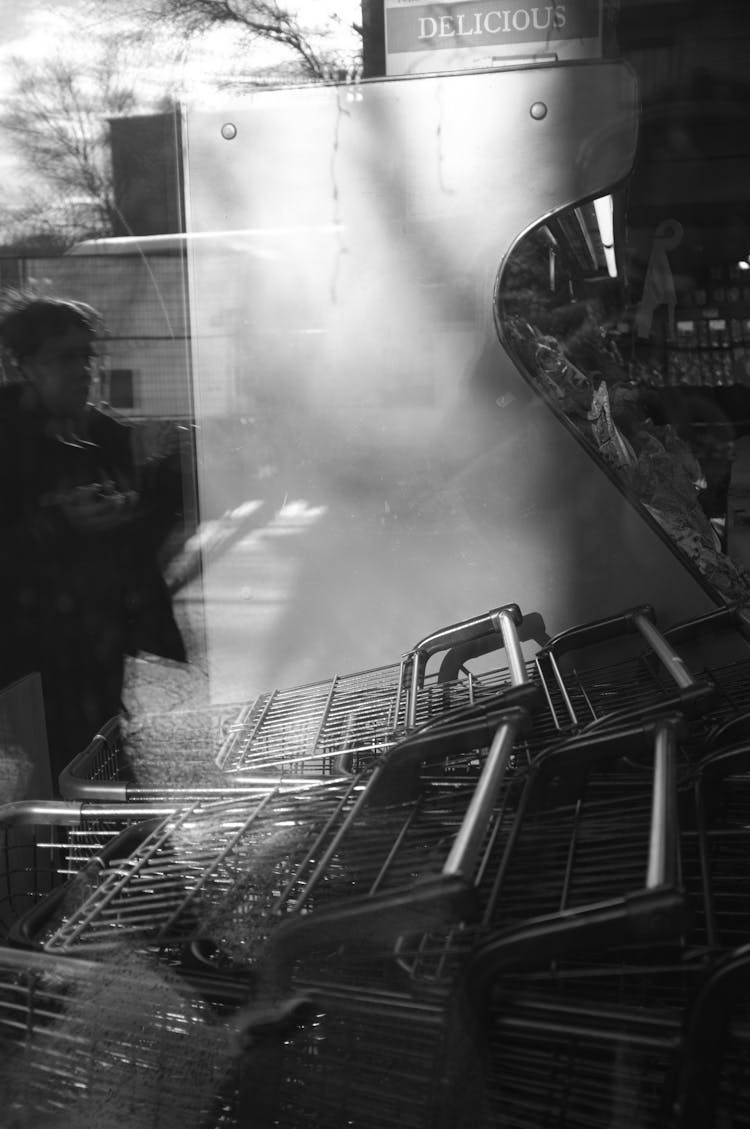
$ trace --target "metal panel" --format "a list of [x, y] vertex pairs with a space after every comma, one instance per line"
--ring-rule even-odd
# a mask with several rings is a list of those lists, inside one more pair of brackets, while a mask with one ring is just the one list
[[637, 100], [633, 74], [621, 64], [590, 63], [257, 92], [235, 97], [217, 109], [195, 107], [186, 111], [187, 207], [199, 483], [205, 518], [260, 497], [272, 516], [204, 569], [211, 693], [229, 698], [393, 662], [417, 637], [507, 599], [541, 611], [551, 632], [649, 600], [664, 626], [715, 606], [712, 598], [563, 425], [534, 395], [505, 352], [494, 323], [493, 294], [504, 259], [520, 236], [548, 215], [606, 191], [629, 174], [637, 140]]

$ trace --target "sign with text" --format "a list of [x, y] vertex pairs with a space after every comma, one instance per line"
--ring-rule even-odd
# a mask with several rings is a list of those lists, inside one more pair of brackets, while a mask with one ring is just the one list
[[385, 0], [386, 66], [388, 76], [482, 68], [517, 62], [542, 62], [601, 57], [602, 0], [560, 0], [556, 3], [535, 3], [531, 0], [454, 0], [448, 3], [425, 3], [421, 0]]

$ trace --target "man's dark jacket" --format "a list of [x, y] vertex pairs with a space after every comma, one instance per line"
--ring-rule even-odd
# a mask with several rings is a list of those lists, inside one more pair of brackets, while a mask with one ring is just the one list
[[25, 407], [21, 386], [9, 385], [0, 388], [0, 688], [33, 671], [41, 673], [53, 777], [89, 742], [100, 726], [120, 711], [125, 654], [143, 650], [177, 661], [185, 661], [184, 646], [172, 612], [171, 602], [157, 565], [153, 515], [159, 500], [142, 499], [129, 508], [121, 526], [105, 532], [83, 531], [71, 527], [60, 505], [60, 497], [79, 486], [111, 480], [123, 491], [132, 488], [134, 473], [127, 426], [95, 409], [87, 408], [86, 439], [68, 443], [46, 434], [44, 416]]

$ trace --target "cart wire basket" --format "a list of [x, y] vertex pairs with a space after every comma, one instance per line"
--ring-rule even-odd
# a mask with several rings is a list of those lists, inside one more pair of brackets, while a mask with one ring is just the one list
[[694, 919], [690, 937], [693, 944], [706, 946], [714, 950], [730, 950], [750, 943], [750, 738], [737, 745], [708, 755], [697, 764], [682, 796], [682, 850], [684, 883], [694, 902]]
[[116, 804], [125, 802], [146, 803], [158, 802], [185, 803], [202, 798], [217, 798], [266, 790], [275, 782], [270, 776], [254, 787], [238, 777], [230, 777], [216, 766], [216, 758], [236, 727], [241, 727], [246, 706], [234, 704], [187, 711], [182, 710], [144, 716], [134, 721], [113, 717], [94, 735], [88, 745], [71, 760], [60, 775], [58, 783], [61, 796], [69, 800]]
[[[602, 962], [602, 953], [566, 945], [558, 949], [554, 932], [545, 944], [537, 944], [527, 972], [508, 975], [503, 941], [490, 934], [456, 975], [447, 977], [428, 999], [404, 987], [341, 980], [339, 968], [325, 962], [293, 976], [293, 987], [313, 1001], [313, 1017], [266, 1061], [265, 1118], [246, 1123], [290, 1129], [300, 1126], [335, 1129], [351, 1126], [377, 1129], [407, 1125], [414, 1129], [494, 1129], [508, 1125], [527, 1128], [635, 1126], [654, 1129], [669, 1125], [679, 1067], [686, 1054], [685, 1017], [711, 963], [705, 956], [687, 958], [658, 944], [640, 949], [638, 963]], [[249, 1094], [240, 1080], [238, 1108], [257, 1112], [257, 1086]]]
[[[746, 672], [750, 667], [750, 647], [744, 635], [744, 625], [729, 608], [661, 632], [657, 626], [655, 611], [649, 604], [628, 609], [611, 617], [574, 627], [555, 635], [534, 657], [535, 674], [543, 688], [555, 729], [563, 735], [677, 709], [689, 717], [701, 719], [732, 711], [731, 695], [724, 695], [723, 706], [717, 706], [717, 698], [723, 698], [716, 679], [719, 673], [731, 681], [736, 671]], [[721, 630], [730, 638], [720, 654], [732, 653], [734, 660], [717, 671], [707, 665], [710, 640]]]
[[[142, 842], [125, 858], [119, 851], [116, 863], [102, 870], [89, 896], [44, 942], [49, 951], [97, 950], [129, 936], [167, 945], [205, 937], [243, 953], [263, 950], [268, 933], [289, 915], [306, 915], [346, 901], [348, 929], [362, 921], [368, 933], [380, 931], [392, 939], [410, 918], [422, 923], [459, 911], [473, 891], [473, 875], [485, 832], [485, 824], [520, 731], [528, 722], [528, 713], [517, 707], [483, 718], [410, 736], [389, 752], [370, 773], [322, 782], [297, 794], [276, 788], [263, 795], [185, 807], [151, 825], [141, 824]], [[469, 759], [482, 744], [490, 748], [479, 778], [432, 777], [421, 772], [424, 763], [464, 750]], [[22, 928], [27, 942], [38, 943], [48, 927], [51, 906], [61, 909], [58, 897], [25, 916]], [[537, 698], [536, 687], [518, 687], [531, 702]]]
[[[542, 621], [536, 613], [524, 617], [516, 605], [509, 605], [433, 634], [406, 655], [399, 666], [264, 695], [248, 706], [244, 720], [234, 728], [221, 752], [220, 763], [228, 772], [277, 770], [287, 742], [302, 738], [305, 758], [344, 753], [350, 765], [389, 746], [399, 736], [444, 718], [447, 711], [469, 713], [520, 675], [514, 664], [524, 665], [526, 678], [541, 687], [544, 702], [530, 737], [532, 754], [555, 740], [593, 724], [604, 725], [674, 708], [701, 712], [716, 693], [712, 679], [696, 676], [656, 626], [654, 610], [648, 604], [564, 632], [548, 640]], [[508, 667], [472, 670], [468, 662], [498, 651], [503, 617], [517, 625], [519, 640], [546, 640], [531, 659], [508, 651]], [[427, 674], [428, 662], [435, 653], [443, 656], [436, 673]], [[605, 655], [604, 665], [592, 666], [590, 654]]]
[[[165, 947], [209, 940], [217, 946], [221, 962], [237, 969], [250, 968], [281, 990], [324, 952], [340, 977], [375, 987], [398, 984], [426, 998], [459, 975], [477, 944], [490, 930], [498, 935], [507, 967], [538, 966], [554, 954], [677, 941], [685, 929], [685, 900], [680, 887], [674, 752], [681, 719], [671, 717], [572, 740], [520, 771], [513, 769], [512, 748], [520, 710], [498, 723], [478, 786], [444, 787], [418, 779], [413, 799], [406, 800], [404, 761], [390, 755], [398, 775], [388, 773], [388, 760], [362, 784], [330, 782], [301, 798], [279, 792], [261, 807], [217, 805], [184, 811], [158, 825], [131, 855], [100, 874], [89, 898], [50, 931], [50, 901], [24, 921], [26, 943], [43, 943], [48, 951], [95, 953], [123, 940]], [[402, 742], [424, 757], [427, 735]], [[300, 811], [308, 821], [302, 850], [293, 840], [300, 832]], [[271, 835], [268, 870], [260, 854], [264, 834]], [[321, 806], [312, 823], [311, 801]]]
[[250, 704], [171, 714], [148, 719], [140, 736], [141, 756], [133, 757], [114, 718], [65, 769], [58, 784], [64, 798], [117, 802], [127, 800], [148, 801], [168, 795], [178, 802], [268, 788], [273, 784], [295, 789], [320, 778], [343, 777], [372, 766], [377, 756], [392, 746], [398, 738], [430, 719], [438, 723], [454, 710], [474, 702], [480, 685], [470, 670], [450, 684], [438, 684], [437, 675], [424, 673], [428, 659], [467, 644], [494, 650], [513, 648], [507, 655], [508, 667], [489, 674], [480, 686], [484, 701], [508, 690], [524, 661], [520, 643], [528, 639], [546, 640], [543, 622], [537, 613], [523, 617], [517, 605], [510, 604], [432, 633], [397, 664], [351, 674], [341, 674], [315, 684], [264, 694]]
[[[564, 632], [549, 640], [538, 612], [525, 615], [513, 603], [432, 633], [405, 655], [399, 664], [334, 677], [308, 685], [268, 692], [232, 712], [228, 706], [217, 712], [221, 735], [213, 737], [213, 756], [183, 753], [192, 724], [187, 714], [170, 714], [164, 723], [174, 731], [166, 736], [154, 733], [151, 758], [142, 758], [134, 776], [114, 720], [67, 766], [59, 779], [61, 794], [68, 799], [151, 801], [169, 796], [176, 802], [268, 787], [269, 778], [284, 787], [299, 788], [312, 779], [360, 772], [407, 733], [479, 709], [518, 680], [519, 665], [543, 692], [543, 706], [537, 714], [528, 752], [530, 756], [552, 742], [592, 725], [600, 726], [674, 708], [716, 720], [732, 716], [741, 707], [740, 688], [750, 672], [750, 653], [738, 620], [729, 609], [661, 634], [652, 607], [645, 605]], [[732, 637], [733, 662], [705, 671], [705, 647], [692, 644], [715, 635], [720, 627]], [[687, 647], [702, 673], [697, 675], [669, 641], [674, 637]], [[507, 623], [515, 625], [518, 641], [513, 652], [507, 652]], [[507, 666], [487, 668], [488, 660], [505, 648]], [[520, 642], [542, 644], [533, 657], [524, 657]], [[157, 751], [165, 745], [180, 755], [165, 757]]]
[[[660, 973], [679, 981], [684, 993], [682, 999], [665, 1000], [657, 995], [637, 1004], [616, 990], [629, 982], [613, 966], [602, 971], [579, 960], [576, 975], [561, 979], [556, 965], [533, 979], [506, 977], [496, 967], [494, 945], [491, 941], [486, 951], [477, 952], [473, 971], [472, 998], [478, 1002], [478, 1048], [485, 1099], [484, 1118], [461, 1118], [456, 1124], [462, 1129], [494, 1129], [499, 1126], [569, 1129], [584, 1127], [658, 1129], [669, 1124], [670, 1098], [682, 1051], [685, 1007], [704, 969], [698, 963], [689, 970], [675, 966]], [[643, 966], [640, 977], [629, 976], [630, 985], [654, 978], [655, 969]]]
[[648, 945], [616, 953], [555, 952], [546, 964], [507, 975], [503, 938], [493, 935], [473, 953], [466, 992], [475, 1005], [487, 1112], [485, 1122], [468, 1119], [456, 1123], [463, 1129], [479, 1125], [494, 1126], [637, 1126], [641, 1129], [714, 1129], [744, 1126], [748, 1088], [748, 948], [726, 955], [684, 946]]
[[[214, 1129], [234, 1123], [225, 1119], [226, 1085], [237, 1053], [235, 1017], [242, 1012], [244, 1030], [252, 1030], [253, 1015], [244, 986], [194, 973], [190, 978], [143, 959], [129, 949], [117, 950], [107, 962], [92, 962], [0, 947], [0, 1099], [3, 1109], [3, 1124], [14, 1129], [32, 1129], [46, 1124], [73, 1129], [98, 1129], [109, 1124], [128, 1129]], [[282, 1017], [287, 1030], [294, 1029], [295, 1009], [287, 1007]]]
[[[538, 689], [528, 683], [513, 614], [501, 613], [500, 627], [512, 664], [513, 684], [478, 713], [451, 723], [421, 728], [384, 755], [369, 772], [314, 782], [302, 792], [266, 787], [262, 795], [188, 806], [151, 827], [142, 824], [143, 842], [127, 862], [104, 870], [88, 905], [70, 923], [71, 933], [53, 928], [49, 945], [108, 944], [128, 930], [161, 939], [232, 926], [232, 932], [249, 945], [272, 922], [291, 910], [308, 912], [318, 902], [359, 893], [366, 898], [368, 911], [373, 898], [388, 899], [396, 888], [395, 908], [403, 911], [403, 893], [420, 876], [448, 868], [434, 889], [426, 882], [409, 899], [410, 908], [465, 895], [465, 881], [478, 851], [477, 839], [499, 780], [498, 768], [511, 759], [514, 745], [538, 700]], [[490, 749], [482, 773], [424, 774], [424, 766], [462, 757], [472, 766], [480, 748]], [[64, 916], [66, 891], [26, 917], [15, 933], [37, 936], [36, 919], [47, 918], [51, 905]], [[460, 845], [451, 853], [451, 836], [461, 831]], [[342, 853], [341, 842], [356, 844]]]
[[169, 809], [164, 805], [129, 805], [127, 809], [120, 805], [113, 806], [61, 801], [18, 801], [0, 806], [0, 938], [7, 938], [16, 921], [34, 906], [41, 903], [53, 892], [88, 868], [126, 828], [144, 819], [164, 816]]
[[[312, 1018], [266, 1060], [264, 1117], [247, 1123], [289, 1129], [310, 1125], [320, 1129], [409, 1127], [413, 1129], [608, 1129], [635, 1126], [642, 1129], [740, 1129], [746, 1125], [750, 1092], [750, 980], [750, 947], [721, 957], [655, 945], [641, 948], [636, 959], [602, 961], [600, 952], [556, 951], [554, 936], [536, 951], [552, 961], [508, 976], [502, 940], [490, 934], [455, 979], [443, 982], [440, 993], [425, 1001], [407, 991], [340, 983], [330, 969], [295, 980], [295, 987], [313, 1001]], [[244, 1125], [241, 1110], [258, 1110], [256, 1084], [249, 1094], [240, 1080], [237, 1121]]]
[[399, 966], [417, 991], [444, 980], [450, 967], [460, 965], [489, 932], [496, 936], [497, 968], [501, 949], [508, 968], [523, 968], [528, 961], [544, 964], [544, 947], [552, 945], [560, 958], [570, 945], [578, 951], [633, 945], [677, 942], [686, 927], [687, 904], [681, 883], [676, 765], [680, 738], [686, 727], [680, 715], [671, 715], [580, 735], [538, 754], [528, 770], [509, 779], [494, 810], [477, 875], [478, 917], [457, 927], [429, 932], [399, 948]]
[[750, 1123], [750, 946], [745, 945], [723, 955], [714, 962], [687, 1011], [680, 1064], [672, 1093], [670, 1129], [741, 1129]]

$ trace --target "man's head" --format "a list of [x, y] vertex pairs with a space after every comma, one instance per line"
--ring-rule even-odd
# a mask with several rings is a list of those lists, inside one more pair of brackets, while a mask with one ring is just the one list
[[92, 308], [82, 303], [52, 298], [20, 295], [7, 304], [0, 317], [0, 340], [20, 375], [33, 387], [41, 406], [49, 415], [60, 418], [74, 418], [82, 411], [87, 399], [91, 376], [91, 368], [96, 355], [95, 344], [99, 316]]

